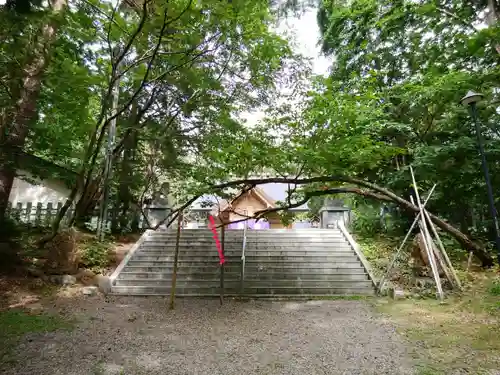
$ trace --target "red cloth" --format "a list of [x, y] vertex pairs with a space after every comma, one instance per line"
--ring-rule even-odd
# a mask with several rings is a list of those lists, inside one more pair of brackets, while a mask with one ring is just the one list
[[216, 227], [215, 218], [211, 215], [209, 215], [210, 227], [211, 230], [214, 236], [213, 237], [215, 241], [217, 249], [219, 254], [220, 262], [221, 265], [225, 263], [224, 255], [223, 253], [221, 244], [218, 235]]

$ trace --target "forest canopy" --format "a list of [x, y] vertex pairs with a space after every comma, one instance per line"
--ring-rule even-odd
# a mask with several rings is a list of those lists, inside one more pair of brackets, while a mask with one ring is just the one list
[[[411, 1], [337, 0], [279, 2], [234, 0], [174, 0], [166, 4], [154, 0], [114, 2], [90, 0], [51, 0], [47, 2], [8, 1], [0, 10], [0, 144], [0, 216], [4, 216], [14, 175], [21, 164], [21, 153], [32, 155], [73, 172], [70, 197], [60, 214], [60, 220], [70, 205], [76, 205], [73, 222], [84, 221], [102, 197], [103, 186], [109, 186], [110, 200], [125, 218], [142, 206], [144, 199], [168, 182], [182, 208], [201, 193], [222, 193], [229, 188], [243, 189], [263, 181], [250, 177], [265, 174], [289, 180], [307, 179], [300, 189], [294, 190], [287, 205], [329, 194], [355, 194], [352, 204], [372, 205], [377, 213], [378, 201], [387, 201], [401, 228], [408, 226], [408, 213], [416, 208], [408, 201], [411, 184], [408, 168], [412, 164], [424, 192], [438, 184], [428, 207], [446, 225], [458, 228], [464, 245], [474, 249], [486, 264], [492, 260], [477, 241], [488, 244], [495, 238], [477, 147], [475, 130], [467, 109], [458, 103], [469, 89], [486, 95], [477, 110], [495, 192], [500, 188], [500, 149], [498, 123], [500, 39], [498, 1]], [[276, 31], [279, 18], [311, 6], [317, 8], [322, 50], [333, 61], [328, 77], [313, 75], [308, 60], [296, 52], [290, 39]], [[112, 179], [109, 185], [105, 183], [107, 133], [116, 126], [116, 137], [111, 154]], [[251, 127], [243, 120], [243, 113], [265, 111], [265, 118]]]

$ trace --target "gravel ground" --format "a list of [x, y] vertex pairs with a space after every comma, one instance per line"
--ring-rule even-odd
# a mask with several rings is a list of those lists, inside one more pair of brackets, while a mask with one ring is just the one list
[[106, 298], [98, 296], [57, 303], [56, 310], [77, 317], [77, 328], [70, 332], [58, 332], [47, 334], [33, 334], [23, 339], [17, 351], [19, 358], [16, 367], [2, 372], [3, 374], [30, 375], [136, 374], [187, 375], [247, 374], [268, 375], [280, 374], [293, 375], [336, 374], [413, 374], [404, 343], [396, 334], [390, 323], [374, 313], [365, 301], [341, 301], [278, 302], [260, 301], [245, 302], [227, 301], [222, 308], [217, 300], [178, 300], [176, 310], [170, 313], [167, 308], [167, 298]]

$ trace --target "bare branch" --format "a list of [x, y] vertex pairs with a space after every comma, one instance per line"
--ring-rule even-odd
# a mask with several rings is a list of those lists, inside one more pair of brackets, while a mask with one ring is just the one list
[[124, 33], [127, 35], [129, 35], [128, 31], [124, 29], [115, 21], [113, 16], [110, 16], [107, 14], [102, 10], [88, 0], [81, 0], [82, 2], [86, 4], [92, 8], [97, 12], [103, 16], [110, 22], [111, 22]]
[[464, 20], [454, 13], [447, 9], [443, 7], [437, 7], [436, 9], [442, 13], [447, 15], [457, 21], [464, 26], [475, 32], [479, 31], [478, 29], [468, 22]]

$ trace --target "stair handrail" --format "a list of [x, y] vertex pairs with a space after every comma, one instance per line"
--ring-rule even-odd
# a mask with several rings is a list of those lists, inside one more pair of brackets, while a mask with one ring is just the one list
[[372, 282], [372, 283], [376, 288], [377, 283], [371, 267], [369, 263], [365, 257], [360, 247], [348, 231], [344, 224], [344, 220], [339, 220], [335, 223], [340, 230], [344, 237], [348, 242], [351, 247], [355, 252], [358, 258], [359, 259]]
[[245, 263], [246, 259], [245, 258], [245, 254], [247, 239], [247, 220], [244, 221], [243, 236], [242, 250], [241, 259], [240, 282], [240, 293], [243, 293], [244, 285], [245, 267]]

